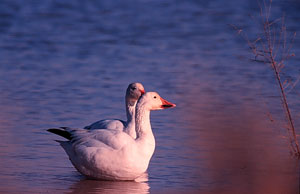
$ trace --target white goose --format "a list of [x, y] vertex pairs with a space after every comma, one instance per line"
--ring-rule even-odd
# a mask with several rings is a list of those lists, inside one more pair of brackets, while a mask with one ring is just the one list
[[154, 92], [147, 92], [146, 94], [142, 95], [138, 101], [136, 108], [135, 123], [137, 137], [135, 140], [125, 132], [116, 130], [106, 130], [100, 129], [92, 130], [78, 129], [64, 128], [48, 129], [48, 131], [67, 138], [70, 141], [58, 141], [68, 155], [72, 163], [78, 171], [89, 178], [109, 180], [134, 180], [143, 174], [147, 169], [155, 148], [155, 139], [151, 129], [150, 118], [150, 111], [175, 107], [176, 105], [167, 101], [160, 97], [158, 93]]
[[144, 86], [140, 83], [130, 83], [126, 91], [125, 100], [126, 110], [127, 120], [126, 122], [122, 120], [114, 119], [107, 119], [98, 121], [88, 126], [84, 127], [84, 129], [90, 129], [88, 130], [99, 129], [112, 129], [116, 130], [123, 131], [131, 136], [131, 137], [135, 139], [136, 138], [135, 125], [135, 109], [137, 101], [141, 95], [145, 93]]

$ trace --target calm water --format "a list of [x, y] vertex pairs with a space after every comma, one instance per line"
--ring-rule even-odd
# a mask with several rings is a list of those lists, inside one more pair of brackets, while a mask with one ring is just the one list
[[[251, 21], [251, 15], [260, 14], [256, 1], [248, 0], [235, 0], [187, 1], [106, 1], [26, 0], [0, 0], [0, 185], [0, 193], [144, 193], [151, 192], [246, 193], [299, 193], [299, 162], [290, 156], [283, 123], [278, 118], [282, 118], [280, 102], [272, 73], [265, 65], [251, 62], [247, 46], [227, 24], [235, 24], [240, 25], [251, 34], [257, 32], [257, 25]], [[103, 118], [125, 118], [124, 101], [125, 90], [128, 84], [136, 81], [143, 83], [147, 91], [157, 91], [166, 99], [177, 104], [177, 108], [152, 112], [151, 119], [157, 146], [148, 170], [148, 178], [140, 182], [116, 182], [87, 180], [73, 168], [62, 148], [54, 141], [57, 137], [46, 132], [47, 128], [60, 126], [81, 127]], [[282, 1], [273, 2], [273, 13], [279, 16], [285, 11], [289, 31], [300, 31], [300, 4], [298, 0]], [[299, 72], [300, 40], [298, 35], [294, 43], [294, 52], [297, 56], [289, 60], [287, 71], [293, 76]], [[294, 112], [300, 110], [298, 93], [289, 94], [289, 100]], [[275, 121], [271, 122], [267, 115], [270, 110]], [[295, 123], [300, 126], [299, 118]]]

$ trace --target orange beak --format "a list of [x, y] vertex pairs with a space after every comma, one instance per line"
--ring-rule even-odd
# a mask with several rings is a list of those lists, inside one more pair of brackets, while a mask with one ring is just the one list
[[145, 90], [141, 90], [140, 89], [141, 95], [145, 94]]
[[162, 103], [161, 108], [163, 109], [176, 107], [176, 105], [170, 102], [169, 102], [166, 100], [162, 98], [161, 99]]

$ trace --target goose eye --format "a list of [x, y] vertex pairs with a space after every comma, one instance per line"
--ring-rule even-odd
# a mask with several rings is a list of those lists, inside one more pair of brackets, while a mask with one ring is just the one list
[[154, 96], [155, 99], [158, 97]]
[[135, 87], [130, 88], [133, 90], [134, 90], [137, 88]]

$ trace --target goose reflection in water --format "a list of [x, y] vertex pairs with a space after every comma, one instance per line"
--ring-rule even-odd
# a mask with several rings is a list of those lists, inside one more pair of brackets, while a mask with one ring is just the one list
[[68, 193], [73, 194], [81, 194], [92, 193], [96, 194], [111, 193], [134, 194], [140, 194], [149, 193], [149, 189], [150, 189], [148, 182], [148, 173], [144, 173], [141, 177], [134, 181], [105, 181], [93, 180], [83, 179], [74, 184], [69, 188], [70, 192]]

